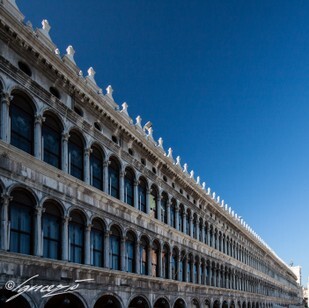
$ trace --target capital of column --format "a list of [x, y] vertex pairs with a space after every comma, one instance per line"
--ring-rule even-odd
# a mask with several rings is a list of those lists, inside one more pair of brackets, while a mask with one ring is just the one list
[[91, 231], [91, 230], [93, 226], [92, 224], [88, 224], [85, 229], [87, 231]]
[[138, 186], [139, 182], [138, 180], [134, 180], [134, 186]]
[[13, 199], [13, 197], [7, 194], [1, 194], [1, 199], [3, 203], [3, 205], [8, 205], [10, 201], [14, 200]]
[[108, 167], [109, 163], [108, 159], [107, 161], [104, 161], [103, 163], [103, 167]]
[[13, 100], [13, 96], [12, 96], [7, 92], [2, 92], [1, 95], [1, 101], [2, 103], [6, 103], [7, 105], [8, 106], [9, 106], [11, 101]]
[[105, 238], [109, 237], [111, 233], [111, 231], [105, 231], [104, 234]]
[[41, 126], [44, 121], [45, 123], [45, 119], [47, 119], [40, 114], [36, 114], [35, 117], [35, 124], [40, 124]]
[[121, 241], [122, 243], [127, 241], [128, 237], [124, 236], [121, 238]]
[[72, 219], [71, 217], [67, 215], [68, 216], [64, 216], [63, 218], [63, 222], [65, 223], [69, 223]]
[[41, 213], [44, 213], [46, 209], [41, 207], [36, 207], [35, 210], [36, 214], [40, 216], [43, 214]]
[[85, 156], [90, 156], [90, 155], [93, 151], [93, 149], [91, 148], [85, 148], [84, 153]]
[[70, 137], [70, 134], [68, 133], [63, 133], [62, 136], [62, 140], [64, 141], [68, 141]]

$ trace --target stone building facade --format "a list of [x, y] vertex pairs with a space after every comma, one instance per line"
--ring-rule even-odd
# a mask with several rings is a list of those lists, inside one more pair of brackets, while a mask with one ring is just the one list
[[[217, 197], [187, 170], [187, 165], [181, 166], [179, 157], [174, 161], [171, 148], [166, 154], [161, 141], [154, 141], [150, 122], [143, 126], [139, 116], [134, 124], [128, 113], [128, 106], [124, 103], [121, 108], [114, 102], [110, 85], [105, 95], [95, 82], [93, 68], [84, 78], [74, 60], [74, 50], [70, 45], [62, 58], [49, 35], [50, 24], [44, 19], [42, 29], [34, 30], [29, 22], [25, 25], [23, 16], [13, 0], [0, 0], [0, 90], [1, 94], [0, 125], [0, 190], [1, 196], [0, 307], [88, 307], [141, 307], [173, 307], [250, 308], [299, 305], [301, 301], [295, 275], [246, 224]], [[70, 293], [58, 288], [58, 296], [55, 287], [60, 285], [72, 288]]]

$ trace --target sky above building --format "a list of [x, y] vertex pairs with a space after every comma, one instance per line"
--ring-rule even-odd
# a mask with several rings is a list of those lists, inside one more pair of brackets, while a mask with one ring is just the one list
[[47, 19], [52, 27], [50, 35], [63, 56], [68, 45], [74, 45], [76, 62], [86, 76], [88, 68], [92, 66], [96, 72], [95, 78], [99, 86], [103, 89], [112, 84], [115, 101], [120, 105], [124, 102], [128, 103], [130, 116], [134, 119], [140, 114], [144, 123], [152, 121], [155, 139], [163, 137], [165, 150], [172, 146], [174, 157], [181, 156], [181, 164], [187, 163], [189, 167], [198, 176], [257, 232], [286, 263], [302, 266], [304, 284], [309, 276], [309, 234], [308, 229], [309, 207], [308, 203], [309, 179], [309, 1], [269, 0], [212, 0], [163, 1], [139, 0], [65, 0], [44, 1], [40, 0], [15, 1], [34, 28], [40, 28], [42, 19]]

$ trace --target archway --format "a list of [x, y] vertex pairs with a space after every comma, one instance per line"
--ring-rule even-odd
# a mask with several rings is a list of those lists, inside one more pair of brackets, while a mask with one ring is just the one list
[[111, 295], [105, 295], [101, 297], [100, 297], [97, 301], [94, 306], [94, 308], [121, 308], [121, 305], [119, 301], [115, 296]]
[[21, 295], [20, 295], [17, 297], [8, 302], [6, 302], [7, 300], [16, 294], [18, 294], [16, 292], [12, 292], [8, 290], [4, 289], [0, 290], [0, 307], [7, 308], [13, 308], [17, 307], [20, 308], [29, 308], [31, 307], [27, 300]]
[[220, 308], [220, 304], [219, 300], [215, 300], [214, 305], [213, 303], [213, 308]]
[[169, 308], [170, 306], [168, 302], [165, 298], [160, 298], [155, 302], [154, 307], [155, 308]]
[[224, 301], [222, 305], [222, 308], [228, 308], [228, 304], [227, 301]]
[[53, 307], [62, 308], [84, 308], [84, 305], [78, 297], [73, 294], [69, 293], [65, 294], [57, 295], [53, 297], [45, 304], [44, 308], [55, 308]]
[[140, 296], [138, 296], [131, 300], [131, 301], [128, 307], [129, 308], [149, 308], [149, 304], [147, 303], [146, 299]]
[[174, 304], [173, 308], [184, 308], [186, 307], [185, 303], [183, 299], [179, 298], [179, 300], [178, 298]]

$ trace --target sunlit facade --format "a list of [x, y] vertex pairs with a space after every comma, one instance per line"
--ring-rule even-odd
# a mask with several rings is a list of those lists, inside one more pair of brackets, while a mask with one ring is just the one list
[[[77, 280], [94, 279], [88, 282], [82, 282], [74, 292], [43, 298], [41, 292], [27, 292], [14, 299], [14, 307], [96, 307], [138, 307], [142, 308], [153, 307], [265, 308], [279, 306], [295, 306], [301, 302], [295, 274], [234, 215], [229, 211], [180, 165], [180, 159], [174, 160], [171, 151], [165, 153], [161, 141], [155, 143], [150, 125], [142, 127], [140, 117], [134, 123], [128, 113], [126, 104], [119, 108], [113, 99], [111, 86], [105, 95], [95, 82], [93, 69], [89, 69], [88, 76], [83, 77], [74, 60], [74, 51], [70, 46], [62, 59], [49, 35], [49, 24], [44, 20], [42, 29], [34, 31], [30, 24], [24, 24], [22, 15], [13, 1], [5, 0], [0, 3], [0, 90], [1, 94], [0, 125], [0, 172], [1, 218], [0, 283], [4, 286], [9, 279], [19, 284], [37, 274], [34, 283], [38, 285], [73, 284]], [[0, 291], [0, 307], [15, 292], [2, 287]]]

